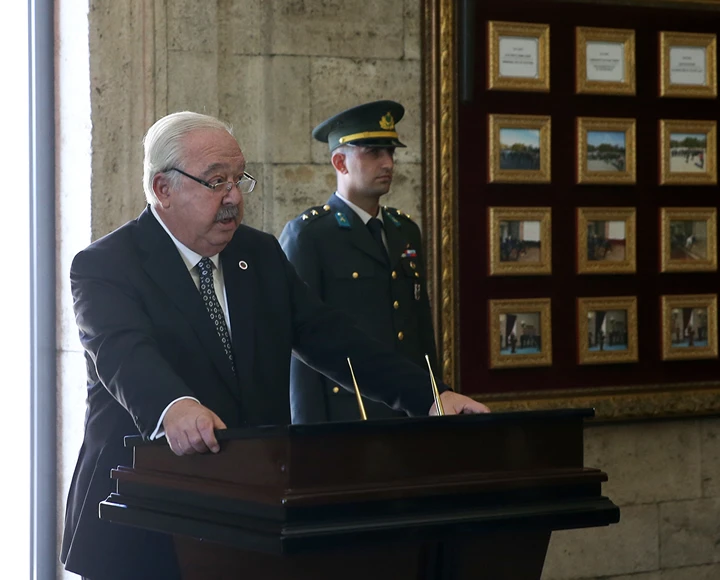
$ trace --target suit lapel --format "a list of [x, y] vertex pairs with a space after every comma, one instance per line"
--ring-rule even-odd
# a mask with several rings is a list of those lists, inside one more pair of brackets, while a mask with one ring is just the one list
[[256, 302], [256, 269], [260, 265], [253, 262], [252, 257], [243, 253], [241, 248], [228, 247], [220, 254], [230, 316], [233, 351], [238, 382], [243, 387], [251, 386], [252, 368], [252, 363], [254, 359], [254, 318], [253, 314]]
[[345, 228], [352, 244], [365, 253], [372, 257], [386, 267], [386, 262], [381, 250], [367, 227], [356, 213], [336, 195], [332, 195], [328, 202], [337, 218], [337, 211], [345, 215], [350, 224], [350, 228]]
[[139, 247], [144, 250], [143, 268], [146, 272], [183, 314], [195, 332], [204, 349], [215, 365], [228, 386], [237, 393], [238, 385], [217, 333], [189, 272], [177, 248], [150, 211], [146, 209], [138, 220], [139, 226], [137, 233]]

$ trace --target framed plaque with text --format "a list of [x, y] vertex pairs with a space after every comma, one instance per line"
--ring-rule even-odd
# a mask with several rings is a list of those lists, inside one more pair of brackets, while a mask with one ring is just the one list
[[636, 90], [635, 71], [635, 30], [584, 27], [576, 27], [576, 93], [581, 94], [602, 94], [635, 95]]
[[660, 55], [660, 97], [712, 98], [717, 97], [717, 87], [716, 54], [717, 36], [713, 34], [684, 33], [661, 31], [659, 35]]
[[490, 21], [488, 25], [488, 57], [489, 61], [488, 90], [535, 91], [550, 91], [549, 55], [550, 47], [549, 25]]

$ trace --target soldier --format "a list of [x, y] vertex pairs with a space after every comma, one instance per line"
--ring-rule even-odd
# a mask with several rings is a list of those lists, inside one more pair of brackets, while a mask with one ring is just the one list
[[[385, 100], [363, 104], [340, 113], [318, 125], [311, 133], [315, 139], [328, 144], [337, 178], [337, 190], [324, 205], [310, 208], [285, 226], [280, 239], [283, 249], [301, 277], [327, 304], [343, 309], [355, 319], [357, 325], [379, 341], [392, 347], [426, 369], [425, 354], [429, 356], [436, 380], [440, 380], [430, 308], [426, 290], [426, 279], [419, 228], [408, 215], [397, 209], [380, 205], [380, 198], [389, 191], [393, 175], [395, 147], [406, 147], [399, 140], [395, 125], [404, 115], [403, 105]], [[355, 396], [294, 358], [291, 365], [291, 407], [293, 423], [358, 420], [360, 415]], [[368, 418], [385, 418], [399, 415], [386, 406], [366, 399], [364, 405]]]

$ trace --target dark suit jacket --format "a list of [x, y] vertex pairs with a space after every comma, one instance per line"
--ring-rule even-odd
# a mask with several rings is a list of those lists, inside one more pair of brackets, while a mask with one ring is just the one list
[[[416, 415], [426, 414], [433, 401], [426, 373], [405, 362], [359, 331], [346, 316], [322, 304], [315, 294], [300, 280], [273, 236], [242, 225], [220, 255], [228, 299], [237, 376], [234, 376], [200, 296], [175, 245], [147, 208], [138, 218], [90, 245], [75, 257], [70, 273], [77, 325], [86, 354], [88, 390], [84, 439], [69, 492], [61, 557], [68, 570], [96, 579], [176, 578], [177, 574], [170, 537], [110, 523], [98, 519], [98, 504], [114, 490], [109, 470], [119, 465], [132, 465], [132, 456], [123, 446], [123, 436], [134, 434], [151, 435], [164, 408], [179, 396], [192, 395], [219, 415], [229, 427], [266, 424], [286, 424], [290, 421], [288, 383], [292, 349], [312, 367], [322, 370], [347, 389], [353, 386], [345, 357], [351, 357], [356, 375], [369, 396]], [[248, 269], [239, 269], [239, 261], [246, 261]]]
[[[406, 214], [392, 208], [382, 209], [390, 263], [383, 256], [379, 246], [360, 217], [338, 195], [332, 195], [325, 205], [309, 209], [286, 225], [280, 237], [281, 246], [302, 279], [329, 305], [345, 311], [354, 318], [357, 325], [371, 336], [423, 368], [428, 368], [424, 356], [428, 353], [435, 376], [439, 380], [435, 341], [427, 290], [420, 229]], [[337, 383], [310, 368], [295, 357], [291, 363], [290, 388], [292, 419], [294, 423], [356, 420], [361, 418], [354, 394], [338, 387]], [[382, 418], [397, 415], [405, 415], [380, 404], [369, 401], [364, 404], [368, 418]]]

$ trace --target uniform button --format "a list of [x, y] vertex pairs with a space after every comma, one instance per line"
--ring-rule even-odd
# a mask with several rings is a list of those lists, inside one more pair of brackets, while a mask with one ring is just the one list
[[399, 306], [400, 306], [398, 301], [395, 301], [393, 304], [393, 308], [397, 310], [398, 308], [399, 310]]
[[410, 265], [410, 266], [413, 270], [416, 269], [416, 265], [415, 263], [411, 261], [409, 265]]
[[353, 279], [357, 279], [359, 276], [358, 272], [353, 272], [352, 275]]
[[398, 340], [402, 341], [404, 338], [404, 333], [401, 331], [397, 333]]
[[325, 211], [329, 211], [331, 208], [331, 206], [326, 204], [326, 205], [323, 206], [323, 208]]
[[340, 389], [338, 386], [334, 386], [332, 390], [335, 394], [339, 393]]
[[397, 278], [397, 273], [396, 271], [392, 271], [391, 276], [394, 280], [395, 279]]
[[420, 274], [417, 272], [415, 272], [415, 276], [416, 278], [420, 277]]

